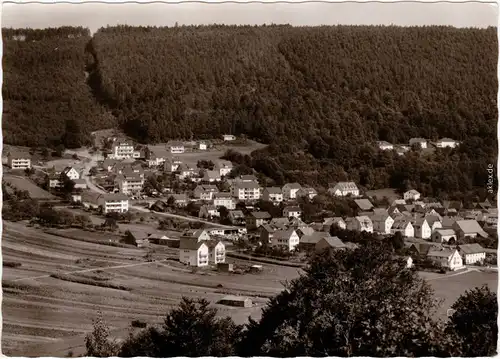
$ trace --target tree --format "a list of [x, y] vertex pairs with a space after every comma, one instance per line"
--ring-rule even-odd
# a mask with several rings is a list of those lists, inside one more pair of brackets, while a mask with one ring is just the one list
[[455, 311], [449, 319], [447, 327], [447, 331], [458, 338], [458, 344], [461, 348], [463, 356], [472, 357], [482, 356], [483, 357], [497, 355], [498, 328], [497, 323], [498, 311], [497, 294], [493, 292], [487, 287], [483, 286], [466, 292], [458, 298], [451, 308]]
[[108, 357], [117, 356], [119, 348], [118, 344], [109, 338], [109, 328], [103, 319], [102, 311], [98, 311], [97, 318], [93, 319], [93, 331], [86, 336], [85, 341], [87, 351], [85, 356], [92, 357]]
[[439, 356], [452, 354], [453, 346], [441, 327], [433, 318], [435, 307], [431, 288], [415, 272], [405, 268], [404, 260], [392, 259], [392, 250], [388, 244], [377, 243], [376, 245], [367, 245], [355, 250], [330, 254], [326, 252], [313, 258], [304, 275], [288, 284], [283, 292], [271, 300], [264, 310], [260, 322], [250, 320], [245, 337], [238, 349], [239, 356], [378, 356]]
[[230, 318], [218, 318], [216, 309], [209, 307], [209, 302], [204, 299], [192, 300], [184, 297], [177, 308], [168, 313], [161, 328], [157, 329], [151, 328], [141, 332], [137, 336], [129, 338], [123, 346], [119, 356], [128, 356], [170, 357], [183, 356], [191, 357], [204, 356], [230, 356], [235, 354], [233, 345], [239, 336], [241, 328], [235, 324]]

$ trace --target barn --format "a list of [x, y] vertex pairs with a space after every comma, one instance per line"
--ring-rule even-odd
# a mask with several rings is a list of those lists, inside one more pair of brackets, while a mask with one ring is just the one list
[[221, 304], [238, 307], [242, 307], [247, 308], [252, 307], [252, 301], [250, 298], [246, 297], [237, 296], [229, 295], [230, 296], [226, 296], [219, 301], [219, 304]]

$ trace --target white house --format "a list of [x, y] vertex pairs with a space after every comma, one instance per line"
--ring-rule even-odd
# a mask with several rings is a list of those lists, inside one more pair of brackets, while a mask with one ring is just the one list
[[377, 141], [377, 145], [380, 150], [393, 150], [394, 148], [393, 144], [390, 143], [386, 141]]
[[207, 144], [204, 142], [200, 142], [199, 145], [199, 150], [207, 150]]
[[217, 167], [219, 171], [220, 177], [228, 175], [231, 171], [233, 167], [232, 163], [230, 161], [222, 160], [217, 162]]
[[223, 263], [225, 262], [226, 253], [225, 246], [221, 241], [210, 241], [212, 242], [208, 242], [209, 252], [209, 262], [214, 264]]
[[232, 189], [232, 196], [240, 200], [258, 200], [261, 195], [261, 190], [258, 183], [254, 182], [248, 182], [238, 181], [233, 183]]
[[185, 152], [185, 148], [183, 143], [179, 141], [172, 141], [168, 143], [168, 147], [170, 151], [170, 153], [175, 154], [181, 154]]
[[414, 228], [410, 220], [406, 218], [399, 218], [401, 219], [396, 219], [393, 224], [391, 229], [391, 233], [395, 234], [395, 233], [399, 232], [405, 237], [414, 237]]
[[345, 221], [346, 223], [346, 228], [347, 230], [356, 231], [360, 231], [358, 232], [365, 231], [371, 233], [373, 233], [373, 224], [371, 220], [368, 216], [356, 216], [358, 217], [353, 217], [349, 218]]
[[347, 225], [345, 221], [341, 218], [343, 217], [333, 217], [331, 218], [324, 218], [323, 225], [324, 226], [330, 226], [334, 225], [340, 228], [341, 229], [347, 229]]
[[208, 265], [209, 261], [209, 257], [210, 251], [208, 246], [204, 241], [199, 242], [194, 239], [183, 238], [180, 240], [179, 251], [179, 258], [180, 262], [192, 266], [200, 267]]
[[447, 268], [454, 271], [460, 269], [464, 267], [462, 258], [459, 253], [457, 249], [446, 249], [436, 250], [432, 249], [427, 253], [427, 257], [434, 262], [440, 265], [444, 268]]
[[213, 194], [213, 205], [217, 207], [222, 206], [228, 209], [229, 210], [234, 210], [236, 206], [236, 204], [230, 193], [228, 193], [218, 192]]
[[213, 195], [218, 192], [219, 192], [218, 188], [214, 185], [198, 185], [194, 190], [194, 196], [195, 198], [208, 201], [213, 199]]
[[282, 190], [280, 187], [267, 187], [263, 189], [262, 194], [262, 199], [266, 201], [269, 201], [275, 203], [279, 203], [283, 201], [283, 197]]
[[67, 178], [71, 180], [75, 180], [80, 179], [80, 175], [78, 171], [75, 168], [71, 167], [66, 167], [62, 172], [63, 175]]
[[149, 167], [154, 167], [162, 165], [166, 160], [165, 156], [159, 154], [153, 151], [148, 151], [147, 154], [147, 162]]
[[223, 140], [226, 141], [232, 141], [236, 140], [236, 136], [227, 134], [223, 135]]
[[299, 244], [300, 239], [298, 235], [294, 229], [290, 229], [286, 230], [279, 230], [274, 232], [271, 241], [272, 246], [281, 247], [290, 251], [294, 250]]
[[431, 229], [431, 233], [438, 229], [442, 228], [442, 225], [441, 220], [439, 215], [427, 215], [424, 217]]
[[450, 148], [454, 148], [458, 145], [458, 141], [448, 138], [442, 138], [436, 142], [436, 147], [439, 148], [444, 148], [448, 147]]
[[135, 195], [139, 194], [142, 190], [144, 185], [144, 178], [139, 175], [129, 176], [124, 175], [120, 175], [115, 178], [115, 184], [118, 188], [120, 193], [127, 195]]
[[206, 170], [204, 173], [203, 177], [203, 181], [209, 182], [209, 183], [221, 181], [221, 179], [220, 172], [215, 170]]
[[299, 206], [288, 206], [283, 209], [283, 217], [288, 218], [292, 217], [299, 218], [301, 217], [302, 211]]
[[8, 164], [10, 168], [14, 170], [18, 170], [31, 168], [31, 159], [29, 155], [19, 152], [9, 152], [8, 155]]
[[373, 225], [373, 231], [382, 234], [390, 234], [394, 220], [388, 213], [384, 213], [382, 214], [375, 215], [371, 218]]
[[134, 152], [134, 145], [128, 142], [119, 142], [112, 145], [112, 153], [108, 157], [108, 158], [121, 160], [124, 159], [133, 158]]
[[200, 230], [189, 230], [183, 233], [182, 237], [180, 238], [185, 238], [190, 239], [188, 238], [194, 239], [199, 242], [205, 241], [209, 241], [211, 239], [210, 236], [206, 230], [198, 229]]
[[433, 242], [440, 243], [447, 243], [452, 239], [456, 240], [456, 234], [454, 230], [452, 229], [437, 229], [432, 233], [431, 237]]
[[308, 199], [313, 199], [317, 194], [317, 192], [314, 188], [310, 187], [303, 187], [296, 192], [296, 197], [308, 197]]
[[200, 207], [199, 213], [199, 217], [202, 218], [209, 218], [220, 217], [220, 213], [216, 207], [212, 205], [204, 205]]
[[422, 149], [426, 149], [427, 147], [427, 140], [426, 140], [422, 138], [413, 138], [409, 140], [409, 145], [412, 146], [415, 144], [419, 144]]
[[122, 194], [101, 194], [89, 192], [83, 192], [81, 200], [83, 205], [88, 208], [92, 208], [96, 209], [101, 207], [104, 213], [116, 212], [123, 213], [127, 212], [129, 207], [129, 201], [128, 197]]
[[486, 257], [486, 253], [484, 249], [481, 245], [477, 243], [467, 244], [459, 245], [459, 252], [462, 256], [463, 260], [466, 265], [471, 264], [480, 263], [484, 261]]
[[183, 162], [178, 159], [174, 158], [172, 160], [168, 159], [165, 159], [164, 166], [164, 171], [167, 172], [176, 172], [179, 168], [179, 167], [182, 163]]
[[282, 188], [283, 197], [285, 200], [296, 199], [297, 195], [297, 192], [302, 188], [300, 184], [298, 183], [286, 183]]
[[350, 195], [355, 197], [359, 196], [360, 192], [357, 186], [354, 182], [338, 182], [332, 187], [328, 189], [329, 193], [335, 196], [346, 196]]
[[420, 218], [413, 221], [414, 233], [416, 238], [429, 239], [431, 238], [432, 230], [429, 224], [425, 218]]
[[405, 192], [403, 196], [405, 201], [408, 200], [419, 200], [421, 195], [419, 192], [413, 189], [410, 190]]

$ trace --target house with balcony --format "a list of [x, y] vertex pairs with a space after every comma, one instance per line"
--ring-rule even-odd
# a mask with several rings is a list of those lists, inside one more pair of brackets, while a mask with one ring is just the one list
[[233, 198], [230, 193], [219, 192], [213, 194], [213, 205], [217, 207], [223, 206], [229, 210], [234, 210], [236, 206], [236, 204]]
[[185, 152], [185, 148], [183, 142], [179, 141], [172, 141], [167, 144], [167, 148], [169, 149], [170, 153], [175, 154], [181, 154]]
[[283, 196], [282, 189], [279, 187], [267, 187], [263, 189], [262, 194], [262, 198], [263, 200], [272, 202], [275, 204], [277, 204], [283, 201]]
[[231, 190], [232, 196], [238, 199], [243, 201], [252, 200], [256, 200], [260, 199], [261, 193], [261, 189], [258, 183], [253, 181], [237, 181], [233, 183]]
[[113, 212], [123, 213], [128, 212], [129, 206], [129, 201], [128, 197], [122, 194], [114, 194], [110, 193], [106, 194], [100, 194], [88, 191], [82, 193], [81, 201], [85, 208], [97, 209], [101, 208], [103, 213], [105, 214]]
[[7, 156], [8, 160], [8, 166], [13, 170], [23, 170], [31, 168], [31, 156], [28, 154], [18, 151], [10, 151]]
[[208, 266], [209, 262], [210, 251], [209, 247], [206, 242], [202, 241], [198, 241], [194, 238], [181, 238], [179, 245], [179, 261], [182, 263], [187, 264], [191, 266], [199, 267]]
[[127, 176], [122, 174], [115, 177], [115, 185], [118, 189], [119, 193], [127, 195], [131, 195], [131, 196], [140, 194], [143, 188], [144, 184], [144, 178], [139, 175], [131, 175]]
[[107, 156], [111, 159], [121, 160], [125, 159], [134, 158], [134, 153], [135, 149], [133, 144], [129, 142], [124, 141], [122, 142], [116, 142], [112, 145], [111, 154]]
[[247, 230], [253, 230], [257, 229], [262, 225], [267, 223], [272, 219], [271, 215], [267, 212], [251, 212], [249, 216], [246, 219], [246, 224]]
[[209, 249], [209, 263], [216, 264], [221, 263], [225, 263], [226, 255], [226, 251], [225, 246], [222, 241], [210, 241], [208, 242], [207, 242]]
[[211, 201], [213, 198], [214, 194], [219, 192], [218, 188], [214, 185], [198, 185], [194, 190], [194, 197], [201, 200]]

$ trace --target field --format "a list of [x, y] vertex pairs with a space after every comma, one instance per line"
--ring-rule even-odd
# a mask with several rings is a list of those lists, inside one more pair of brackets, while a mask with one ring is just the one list
[[[131, 329], [130, 324], [132, 320], [141, 320], [151, 324], [161, 322], [165, 313], [176, 305], [182, 296], [207, 298], [218, 309], [220, 315], [229, 315], [238, 323], [244, 323], [248, 317], [258, 318], [268, 298], [282, 290], [282, 282], [298, 276], [298, 269], [276, 265], [264, 264], [262, 274], [229, 274], [206, 270], [196, 273], [176, 260], [177, 250], [154, 245], [152, 262], [146, 261], [145, 256], [150, 250], [133, 247], [116, 247], [95, 243], [104, 239], [115, 241], [115, 236], [96, 233], [88, 233], [77, 230], [56, 231], [57, 235], [45, 233], [35, 228], [29, 228], [21, 223], [4, 222], [2, 248], [4, 264], [3, 275], [3, 353], [10, 356], [65, 356], [71, 350], [74, 355], [83, 354], [85, 334], [92, 329], [92, 320], [101, 309], [114, 337], [125, 338]], [[445, 319], [446, 311], [464, 290], [486, 283], [496, 292], [497, 274], [474, 271], [468, 273], [447, 275], [431, 274], [425, 275], [436, 292], [436, 296], [445, 300], [438, 315]], [[252, 298], [255, 305], [251, 308], [230, 308], [215, 303], [226, 294], [244, 295]], [[228, 261], [240, 264], [250, 264], [244, 261], [229, 258]]]
[[[175, 255], [176, 251], [158, 246], [153, 258], [156, 262], [145, 262], [146, 249], [113, 247], [47, 234], [33, 228], [28, 228], [21, 224], [4, 222], [2, 249], [4, 261], [21, 263], [20, 267], [3, 267], [3, 353], [7, 355], [24, 356], [64, 356], [71, 350], [75, 355], [82, 354], [85, 334], [92, 329], [92, 319], [100, 308], [115, 337], [125, 337], [130, 329], [130, 321], [137, 319], [152, 323], [160, 322], [167, 311], [177, 304], [182, 296], [206, 298], [214, 303], [227, 294], [239, 294], [251, 296], [255, 304], [253, 308], [231, 308], [217, 305], [220, 315], [229, 315], [239, 323], [244, 323], [249, 315], [258, 318], [268, 296], [278, 293], [282, 288], [281, 280], [297, 277], [297, 269], [270, 265], [265, 265], [264, 274], [248, 275], [219, 274], [208, 271], [204, 275], [196, 274], [174, 260], [167, 259]], [[103, 286], [121, 287], [126, 290], [115, 289]], [[51, 274], [59, 274], [56, 279]]]
[[12, 175], [14, 174], [3, 173], [3, 179], [19, 190], [24, 190], [28, 191], [31, 197], [35, 199], [55, 199], [56, 197], [39, 187], [34, 183], [27, 178], [22, 176]]

